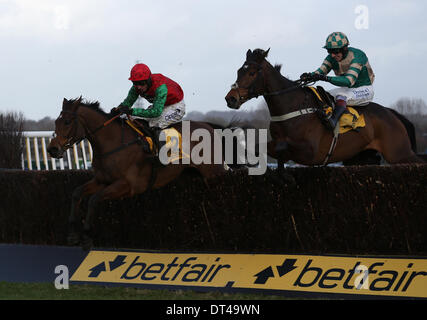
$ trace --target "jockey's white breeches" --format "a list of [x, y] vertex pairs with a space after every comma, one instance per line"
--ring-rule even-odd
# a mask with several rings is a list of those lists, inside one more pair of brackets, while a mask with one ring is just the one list
[[184, 99], [176, 103], [165, 107], [162, 113], [159, 117], [155, 118], [150, 118], [134, 117], [136, 118], [143, 119], [148, 122], [150, 127], [158, 127], [163, 129], [175, 123], [182, 121], [185, 114], [185, 104]]
[[339, 87], [328, 91], [336, 100], [338, 99], [345, 100], [349, 106], [356, 106], [365, 105], [372, 101], [374, 96], [374, 90], [372, 85], [367, 86], [363, 86], [356, 88]]

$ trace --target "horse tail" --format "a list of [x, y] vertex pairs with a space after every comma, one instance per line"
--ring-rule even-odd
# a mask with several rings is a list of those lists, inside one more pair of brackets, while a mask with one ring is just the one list
[[390, 108], [386, 108], [389, 110], [402, 122], [405, 127], [409, 137], [411, 144], [411, 148], [415, 154], [416, 152], [417, 154], [416, 136], [415, 132], [415, 128], [413, 124], [405, 117], [401, 114], [395, 110]]

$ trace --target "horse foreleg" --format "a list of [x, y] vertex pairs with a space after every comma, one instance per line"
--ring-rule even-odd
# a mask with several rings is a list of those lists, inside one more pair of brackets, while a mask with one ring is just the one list
[[277, 161], [277, 169], [276, 171], [277, 175], [273, 175], [273, 179], [277, 181], [277, 183], [281, 184], [286, 183], [286, 184], [295, 185], [295, 180], [292, 175], [285, 172], [284, 164], [289, 160], [288, 151], [289, 145], [287, 141], [281, 141], [277, 143], [270, 141], [267, 145], [267, 151], [268, 155], [276, 159]]
[[117, 181], [112, 184], [105, 187], [94, 194], [89, 198], [88, 207], [87, 213], [84, 221], [83, 228], [82, 248], [85, 250], [89, 250], [92, 246], [93, 242], [90, 236], [91, 222], [96, 208], [99, 202], [107, 200], [111, 200], [126, 197], [131, 195], [131, 190], [129, 184], [127, 180], [122, 179]]
[[68, 222], [69, 224], [68, 238], [67, 239], [69, 245], [74, 245], [78, 244], [80, 239], [79, 235], [76, 231], [76, 218], [79, 211], [80, 206], [82, 199], [86, 196], [94, 193], [104, 186], [99, 184], [93, 179], [88, 182], [78, 187], [73, 191], [72, 195], [72, 199], [71, 210]]
[[284, 141], [276, 142], [278, 141], [271, 140], [271, 141], [267, 143], [267, 154], [271, 157], [276, 159], [277, 161], [277, 166], [278, 164], [277, 171], [278, 173], [283, 172], [284, 163], [287, 162], [283, 159], [285, 159], [285, 152], [287, 151], [288, 147], [288, 143]]

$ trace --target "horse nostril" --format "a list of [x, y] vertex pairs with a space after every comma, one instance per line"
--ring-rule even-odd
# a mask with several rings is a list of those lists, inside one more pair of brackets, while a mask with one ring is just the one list
[[232, 96], [229, 96], [225, 98], [226, 101], [228, 106], [231, 106], [236, 104], [237, 100], [236, 98]]
[[53, 157], [57, 155], [59, 151], [59, 149], [58, 148], [54, 146], [51, 146], [47, 148], [48, 153]]

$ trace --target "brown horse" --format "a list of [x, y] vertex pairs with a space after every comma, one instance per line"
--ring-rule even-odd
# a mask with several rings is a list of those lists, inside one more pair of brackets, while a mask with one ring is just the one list
[[411, 148], [411, 142], [404, 124], [397, 113], [375, 103], [360, 107], [354, 107], [358, 112], [364, 114], [366, 125], [358, 131], [352, 130], [340, 135], [333, 153], [329, 157], [333, 136], [332, 131], [326, 128], [315, 111], [321, 107], [321, 102], [307, 86], [301, 86], [299, 82], [292, 81], [281, 75], [279, 66], [274, 67], [266, 60], [269, 50], [257, 49], [253, 51], [248, 50], [244, 64], [238, 71], [237, 80], [225, 98], [229, 107], [238, 110], [243, 103], [255, 97], [263, 95], [268, 106], [271, 117], [275, 120], [270, 122], [270, 131], [272, 140], [268, 147], [269, 155], [277, 159], [280, 171], [285, 161], [292, 160], [303, 165], [316, 165], [342, 161], [349, 159], [365, 150], [375, 150], [381, 153], [386, 161], [391, 164], [424, 162], [414, 152]]
[[[226, 171], [223, 165], [219, 164], [195, 164], [189, 159], [189, 164], [173, 163], [163, 166], [159, 162], [155, 156], [145, 150], [141, 144], [148, 146], [144, 140], [120, 118], [114, 119], [99, 108], [99, 103], [84, 103], [81, 98], [71, 100], [64, 99], [61, 113], [55, 122], [55, 129], [56, 137], [52, 139], [48, 147], [48, 151], [52, 157], [61, 158], [65, 150], [86, 137], [91, 144], [93, 151], [93, 160], [92, 165], [94, 172], [94, 178], [75, 189], [72, 196], [72, 206], [69, 220], [70, 226], [68, 240], [71, 245], [79, 244], [80, 239], [84, 249], [88, 249], [93, 245], [89, 233], [91, 226], [90, 222], [97, 204], [101, 201], [113, 199], [121, 199], [145, 192], [149, 188], [160, 188], [178, 177], [185, 168], [192, 167], [197, 170], [205, 180], [221, 174]], [[82, 198], [89, 195], [88, 209], [84, 221], [82, 238], [76, 231], [76, 218]], [[202, 127], [210, 132], [213, 140], [214, 134], [213, 129], [207, 124], [200, 122], [191, 122], [190, 132]], [[181, 131], [181, 122], [173, 126], [176, 130]], [[197, 141], [191, 141], [189, 146], [191, 151]]]

